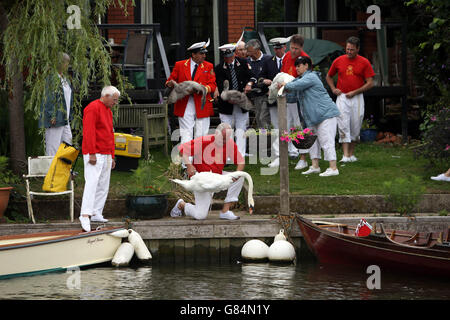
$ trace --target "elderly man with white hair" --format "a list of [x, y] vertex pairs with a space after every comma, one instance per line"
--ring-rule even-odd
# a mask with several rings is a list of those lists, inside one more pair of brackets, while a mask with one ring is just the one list
[[[236, 171], [243, 171], [245, 166], [245, 161], [232, 138], [233, 131], [231, 127], [228, 123], [221, 123], [216, 129], [214, 135], [209, 135], [197, 138], [186, 143], [178, 147], [187, 167], [187, 172], [190, 178], [197, 172], [211, 172], [219, 174], [229, 174], [223, 171], [224, 166], [228, 158], [232, 159], [236, 166]], [[195, 200], [195, 204], [185, 203], [183, 199], [179, 199], [170, 214], [173, 217], [178, 217], [182, 215], [182, 210], [187, 215], [197, 220], [207, 219], [213, 195], [211, 192], [194, 192]], [[237, 201], [245, 179], [242, 177], [233, 182], [229, 188], [219, 217], [222, 219], [233, 220], [240, 219], [230, 209], [232, 204]], [[189, 160], [192, 156], [193, 161]]]
[[85, 184], [80, 215], [80, 220], [83, 230], [87, 232], [91, 230], [90, 225], [90, 221], [105, 222], [109, 221], [103, 217], [103, 209], [108, 194], [111, 170], [115, 167], [114, 153], [115, 149], [112, 108], [118, 103], [120, 95], [120, 91], [113, 86], [105, 86], [102, 91], [100, 99], [95, 100], [85, 107], [83, 117], [83, 132], [82, 151], [84, 163], [84, 170]]

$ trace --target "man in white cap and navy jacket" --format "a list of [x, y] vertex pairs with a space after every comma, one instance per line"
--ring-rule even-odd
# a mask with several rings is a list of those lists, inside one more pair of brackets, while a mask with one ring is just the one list
[[[188, 59], [176, 62], [172, 72], [165, 84], [168, 87], [173, 87], [176, 83], [180, 83], [184, 81], [194, 81], [205, 86], [208, 97], [216, 88], [216, 80], [213, 65], [205, 60], [207, 51], [210, 41], [205, 42], [199, 42], [194, 44], [187, 49], [190, 55]], [[203, 136], [208, 134], [210, 123], [210, 116], [214, 115], [213, 107], [210, 99], [206, 98], [206, 102], [202, 110], [201, 102], [202, 98], [201, 94], [194, 93], [177, 101], [174, 106], [174, 115], [178, 117], [181, 140], [182, 144], [198, 137]]]
[[228, 123], [232, 128], [234, 123], [236, 143], [239, 151], [243, 157], [245, 157], [246, 143], [245, 132], [247, 128], [249, 120], [249, 115], [248, 111], [234, 104], [228, 102], [221, 99], [220, 95], [224, 88], [224, 80], [228, 80], [230, 90], [237, 90], [246, 93], [251, 90], [252, 82], [256, 82], [256, 79], [252, 77], [251, 69], [246, 59], [241, 59], [235, 55], [236, 45], [234, 44], [226, 44], [218, 48], [221, 51], [224, 61], [215, 66], [216, 81], [218, 90], [216, 90], [214, 97], [218, 102], [220, 119], [222, 123]]

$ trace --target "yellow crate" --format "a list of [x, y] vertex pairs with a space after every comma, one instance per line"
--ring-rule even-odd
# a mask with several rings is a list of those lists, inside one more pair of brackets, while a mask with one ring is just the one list
[[115, 141], [115, 155], [128, 157], [139, 158], [141, 157], [142, 145], [142, 137], [130, 135], [131, 134], [118, 133], [114, 133]]

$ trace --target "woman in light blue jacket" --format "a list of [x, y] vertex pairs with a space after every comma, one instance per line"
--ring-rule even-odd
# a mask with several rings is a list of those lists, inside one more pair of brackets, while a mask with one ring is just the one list
[[[300, 57], [296, 60], [295, 64], [299, 77], [286, 84], [282, 84], [280, 87], [284, 85], [286, 92], [296, 92], [298, 97], [302, 113], [307, 126], [317, 135], [317, 140], [311, 148], [309, 152], [312, 160], [312, 164], [307, 171], [301, 172], [304, 174], [319, 173], [320, 176], [334, 176], [339, 174], [336, 164], [335, 137], [336, 135], [337, 121], [336, 117], [340, 114], [335, 104], [324, 87], [318, 73], [312, 71], [312, 63], [310, 57]], [[321, 148], [324, 152], [324, 160], [329, 161], [330, 167], [324, 172], [320, 174], [319, 160], [321, 157]]]

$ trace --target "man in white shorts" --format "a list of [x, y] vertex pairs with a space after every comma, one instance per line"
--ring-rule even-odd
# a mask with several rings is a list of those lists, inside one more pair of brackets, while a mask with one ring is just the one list
[[[358, 54], [360, 46], [360, 40], [356, 37], [349, 37], [346, 42], [346, 54], [339, 57], [334, 60], [326, 77], [326, 80], [331, 90], [337, 96], [336, 103], [341, 115], [337, 118], [337, 122], [339, 135], [339, 143], [342, 143], [343, 149], [343, 158], [339, 162], [353, 162], [358, 160], [354, 155], [355, 142], [359, 141], [360, 131], [364, 116], [364, 102], [363, 93], [373, 87], [373, 77], [375, 74], [369, 61]], [[333, 77], [337, 73], [339, 78], [335, 87]]]

